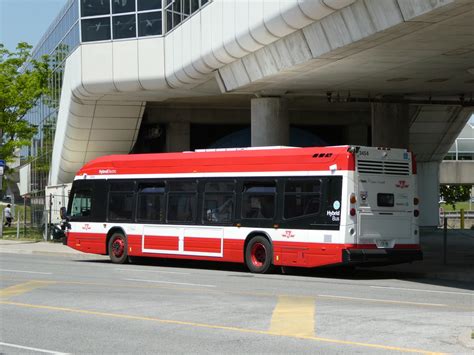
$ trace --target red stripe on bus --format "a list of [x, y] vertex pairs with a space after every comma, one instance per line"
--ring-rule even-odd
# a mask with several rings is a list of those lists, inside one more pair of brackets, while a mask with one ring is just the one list
[[204, 238], [188, 237], [184, 237], [184, 251], [197, 252], [221, 253], [221, 239], [217, 238]]
[[179, 251], [179, 236], [157, 236], [145, 235], [144, 240], [144, 249], [166, 250], [173, 251]]

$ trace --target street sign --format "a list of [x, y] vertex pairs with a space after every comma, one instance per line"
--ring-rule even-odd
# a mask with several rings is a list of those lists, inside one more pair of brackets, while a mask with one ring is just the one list
[[3, 167], [6, 165], [4, 160], [0, 160], [0, 166]]
[[4, 167], [2, 166], [0, 166], [0, 175], [1, 177], [4, 173]]

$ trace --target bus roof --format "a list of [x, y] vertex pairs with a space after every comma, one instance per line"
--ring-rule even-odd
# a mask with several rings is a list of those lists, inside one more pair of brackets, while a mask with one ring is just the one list
[[277, 149], [269, 148], [196, 152], [111, 155], [98, 158], [87, 163], [78, 171], [77, 176], [148, 174], [218, 173], [222, 172], [228, 173], [286, 171], [303, 171], [354, 170], [355, 166], [353, 154], [348, 152], [349, 146], [334, 146], [330, 147], [288, 148], [281, 147]]

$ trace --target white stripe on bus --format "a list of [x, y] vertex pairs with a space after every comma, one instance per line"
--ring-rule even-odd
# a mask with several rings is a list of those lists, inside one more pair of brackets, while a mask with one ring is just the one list
[[135, 179], [158, 178], [162, 179], [167, 178], [200, 178], [223, 177], [263, 177], [296, 176], [344, 176], [349, 172], [353, 173], [355, 171], [342, 170], [334, 172], [329, 170], [301, 171], [279, 171], [257, 172], [227, 172], [205, 173], [200, 172], [192, 173], [166, 173], [162, 174], [158, 173], [142, 174], [119, 174], [87, 175], [79, 175], [74, 178], [74, 180], [84, 180], [84, 176], [86, 176], [86, 180], [105, 179]]

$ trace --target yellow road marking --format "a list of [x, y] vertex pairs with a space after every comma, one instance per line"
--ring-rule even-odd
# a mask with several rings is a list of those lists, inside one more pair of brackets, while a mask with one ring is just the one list
[[1, 299], [5, 299], [23, 294], [27, 292], [29, 292], [35, 289], [46, 286], [50, 284], [54, 284], [56, 282], [50, 281], [30, 281], [28, 282], [12, 286], [2, 289], [0, 289], [0, 297]]
[[290, 335], [278, 334], [271, 331], [265, 331], [243, 328], [209, 324], [183, 321], [162, 319], [150, 317], [111, 313], [70, 308], [42, 305], [37, 305], [6, 301], [0, 301], [0, 304], [9, 305], [27, 308], [41, 309], [91, 315], [132, 320], [138, 320], [154, 322], [165, 324], [171, 324], [198, 327], [203, 328], [224, 330], [248, 333], [276, 336], [281, 336], [335, 344], [348, 345], [387, 350], [402, 352], [407, 352], [425, 354], [440, 355], [445, 353], [438, 353], [424, 350], [383, 345], [348, 341], [310, 336], [298, 335]]
[[278, 296], [278, 302], [273, 312], [271, 323], [270, 332], [274, 334], [293, 336], [314, 336], [314, 330], [315, 324], [314, 320], [315, 304], [315, 299], [311, 297], [300, 297]]

